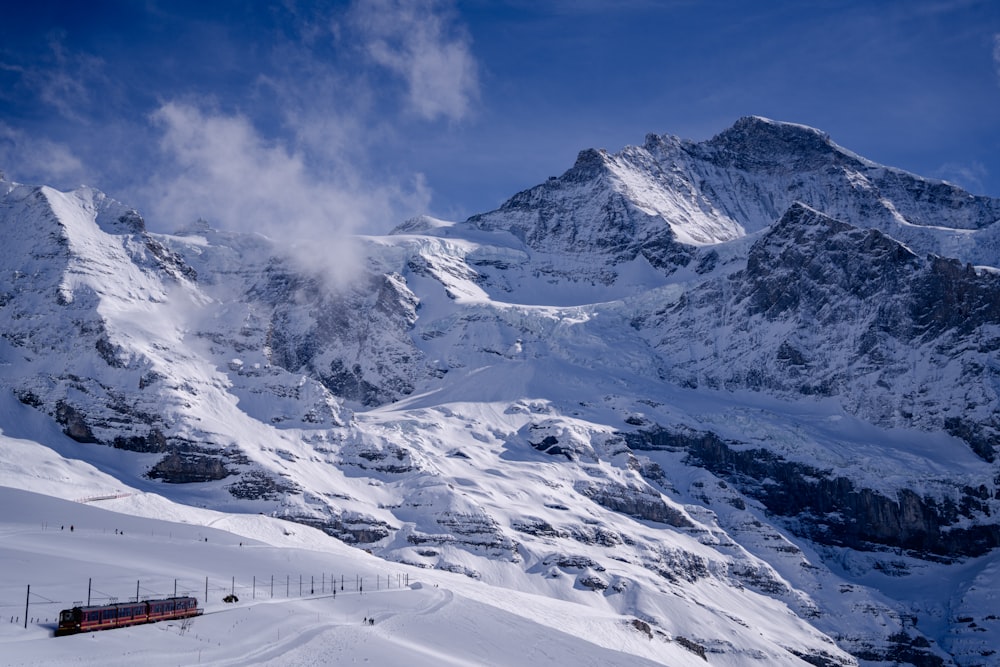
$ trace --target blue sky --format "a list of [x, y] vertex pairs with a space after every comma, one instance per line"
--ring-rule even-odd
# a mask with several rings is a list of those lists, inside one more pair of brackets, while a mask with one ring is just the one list
[[654, 131], [702, 141], [749, 113], [810, 125], [828, 132], [836, 142], [873, 160], [956, 183], [978, 194], [1000, 195], [1000, 4], [994, 0], [815, 1], [625, 0], [486, 1], [358, 0], [351, 2], [279, 2], [155, 0], [66, 2], [7, 3], [0, 24], [0, 168], [13, 180], [67, 188], [86, 183], [140, 209], [151, 229], [168, 232], [199, 216], [220, 227], [271, 233], [317, 223], [340, 230], [384, 232], [411, 215], [427, 213], [455, 220], [495, 208], [506, 198], [570, 167], [578, 151], [591, 146], [617, 151]]

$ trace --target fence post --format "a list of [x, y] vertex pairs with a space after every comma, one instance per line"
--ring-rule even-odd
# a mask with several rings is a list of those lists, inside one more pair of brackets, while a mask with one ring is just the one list
[[28, 621], [29, 608], [30, 598], [30, 585], [27, 586], [26, 604], [25, 613], [24, 628], [27, 629]]

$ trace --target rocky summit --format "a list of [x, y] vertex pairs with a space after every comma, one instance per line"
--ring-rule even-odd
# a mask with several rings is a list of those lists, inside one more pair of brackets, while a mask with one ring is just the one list
[[89, 187], [69, 192], [0, 181], [0, 383], [4, 434], [37, 441], [65, 457], [89, 462], [129, 488], [234, 513], [263, 513], [316, 527], [381, 557], [630, 615], [651, 641], [675, 641], [710, 664], [990, 665], [998, 659], [1000, 624], [993, 597], [1000, 535], [1000, 201], [870, 162], [809, 127], [748, 116], [706, 142], [654, 135], [617, 153], [586, 149], [565, 173], [513, 196], [499, 208], [457, 223], [418, 216], [388, 234], [341, 239], [361, 261], [351, 279], [299, 256], [293, 243], [218, 230], [202, 220], [172, 234], [152, 233], [138, 212]]

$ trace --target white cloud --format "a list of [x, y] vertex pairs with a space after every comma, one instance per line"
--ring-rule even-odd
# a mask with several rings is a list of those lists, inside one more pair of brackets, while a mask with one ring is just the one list
[[16, 168], [16, 172], [9, 173], [7, 178], [22, 182], [42, 182], [59, 187], [69, 188], [81, 185], [87, 172], [82, 161], [67, 145], [44, 138], [33, 137], [0, 121], [0, 164]]
[[354, 274], [357, 253], [352, 250], [350, 236], [359, 230], [373, 227], [372, 220], [392, 220], [398, 207], [426, 207], [427, 193], [419, 180], [409, 189], [364, 183], [362, 177], [344, 164], [326, 166], [325, 171], [307, 167], [305, 154], [278, 142], [265, 141], [245, 116], [206, 112], [194, 105], [173, 102], [163, 105], [152, 117], [163, 132], [160, 147], [173, 165], [157, 175], [148, 198], [154, 204], [153, 217], [161, 223], [184, 225], [203, 217], [215, 227], [236, 231], [260, 233], [299, 251], [295, 254], [339, 281]]
[[451, 23], [447, 14], [435, 0], [360, 0], [353, 6], [352, 19], [365, 41], [366, 52], [373, 61], [405, 80], [410, 109], [428, 121], [443, 117], [452, 120], [460, 120], [468, 116], [478, 95], [477, 63], [471, 52], [471, 39], [465, 31]]
[[995, 66], [998, 79], [998, 84], [1000, 84], [1000, 32], [994, 35], [993, 57], [994, 65]]
[[16, 74], [21, 89], [18, 94], [24, 94], [25, 90], [36, 96], [38, 101], [56, 110], [63, 117], [74, 122], [85, 122], [96, 101], [94, 90], [101, 90], [106, 103], [109, 88], [114, 88], [104, 73], [105, 64], [101, 59], [83, 52], [71, 52], [64, 44], [65, 34], [59, 31], [49, 34], [47, 42], [48, 51], [42, 54], [37, 61], [26, 65], [0, 63], [0, 69]]

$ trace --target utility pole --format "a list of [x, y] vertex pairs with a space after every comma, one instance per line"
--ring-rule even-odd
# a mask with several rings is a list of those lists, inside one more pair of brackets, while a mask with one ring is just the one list
[[30, 598], [30, 585], [28, 585], [27, 588], [26, 602], [25, 613], [24, 628], [27, 629], [28, 621], [29, 608]]

